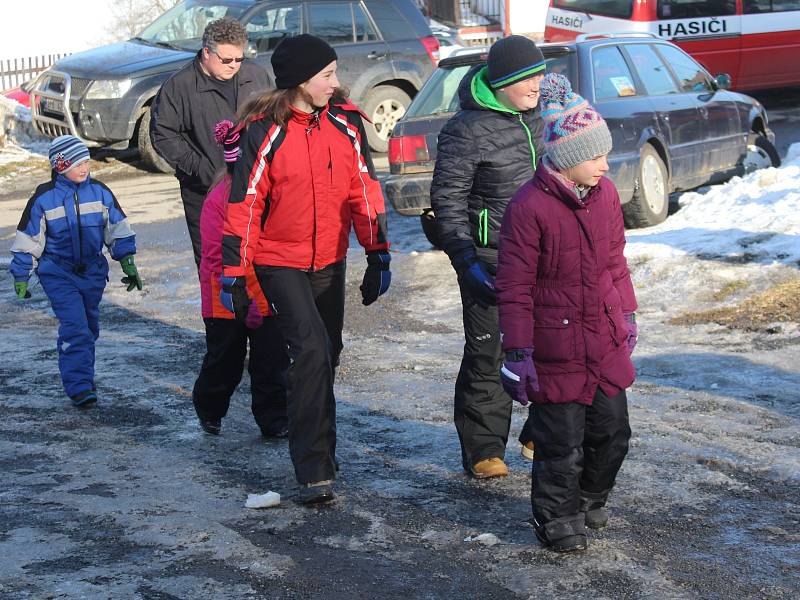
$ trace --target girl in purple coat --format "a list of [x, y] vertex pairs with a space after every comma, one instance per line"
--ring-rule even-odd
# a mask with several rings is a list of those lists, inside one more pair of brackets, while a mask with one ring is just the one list
[[586, 527], [601, 529], [609, 519], [604, 505], [628, 449], [630, 434], [625, 390], [636, 376], [630, 356], [636, 341], [635, 311], [637, 304], [624, 253], [625, 237], [619, 196], [612, 182], [603, 175], [608, 171], [607, 156], [611, 149], [611, 135], [603, 118], [580, 96], [572, 92], [569, 82], [563, 75], [548, 74], [540, 87], [546, 154], [533, 179], [520, 188], [509, 205], [501, 226], [496, 284], [504, 360], [501, 375], [505, 390], [521, 404], [534, 403], [530, 415], [536, 451], [532, 482], [532, 503], [536, 536], [546, 546], [561, 553], [587, 548]]

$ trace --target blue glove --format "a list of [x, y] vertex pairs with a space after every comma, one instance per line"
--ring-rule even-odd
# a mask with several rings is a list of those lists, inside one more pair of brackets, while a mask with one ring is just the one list
[[496, 305], [496, 299], [495, 280], [487, 271], [485, 267], [477, 258], [474, 253], [453, 261], [460, 281], [460, 282], [479, 305], [485, 308]]
[[388, 251], [382, 250], [367, 252], [367, 259], [368, 265], [363, 278], [360, 288], [362, 295], [362, 303], [366, 306], [372, 304], [377, 298], [388, 290], [391, 282], [391, 276], [390, 265], [391, 257]]
[[529, 402], [528, 393], [539, 391], [538, 378], [532, 356], [534, 348], [526, 348], [519, 350], [510, 350], [506, 352], [504, 361], [501, 370], [501, 380], [504, 390], [516, 401], [525, 407]]
[[247, 293], [245, 277], [229, 277], [221, 276], [221, 282], [220, 301], [227, 310], [234, 313], [236, 319], [244, 322], [247, 317], [251, 301]]

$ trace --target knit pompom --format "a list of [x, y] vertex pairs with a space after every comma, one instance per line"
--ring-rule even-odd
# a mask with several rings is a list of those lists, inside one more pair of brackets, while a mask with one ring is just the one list
[[234, 127], [234, 123], [230, 120], [226, 119], [216, 124], [214, 128], [214, 138], [218, 145], [222, 145], [229, 131]]
[[540, 96], [542, 104], [546, 105], [552, 103], [565, 104], [566, 99], [572, 94], [571, 84], [568, 79], [564, 75], [556, 73], [547, 73], [540, 85]]

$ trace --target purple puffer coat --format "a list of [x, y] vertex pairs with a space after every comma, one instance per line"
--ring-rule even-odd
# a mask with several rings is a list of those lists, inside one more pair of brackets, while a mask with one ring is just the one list
[[519, 189], [507, 208], [500, 232], [497, 278], [499, 318], [503, 350], [534, 347], [533, 355], [541, 390], [529, 398], [536, 403], [564, 403], [574, 401], [591, 405], [598, 385], [605, 395], [613, 396], [632, 384], [636, 374], [626, 344], [628, 330], [622, 312], [634, 312], [637, 305], [630, 275], [623, 252], [625, 244], [623, 220], [618, 193], [610, 180], [603, 177], [581, 202], [567, 181], [550, 169], [540, 166], [531, 180]]

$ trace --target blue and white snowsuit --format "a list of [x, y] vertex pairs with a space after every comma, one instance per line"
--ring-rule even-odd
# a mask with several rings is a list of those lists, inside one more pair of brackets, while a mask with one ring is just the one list
[[59, 323], [58, 341], [59, 367], [65, 392], [72, 398], [94, 388], [95, 342], [99, 334], [99, 305], [108, 276], [108, 263], [102, 251], [107, 246], [113, 259], [118, 260], [136, 253], [135, 237], [125, 215], [113, 194], [104, 184], [90, 178], [79, 184], [74, 183], [62, 175], [54, 173], [52, 181], [39, 186], [25, 208], [11, 250], [13, 254], [10, 269], [16, 282], [27, 281], [35, 270]]

